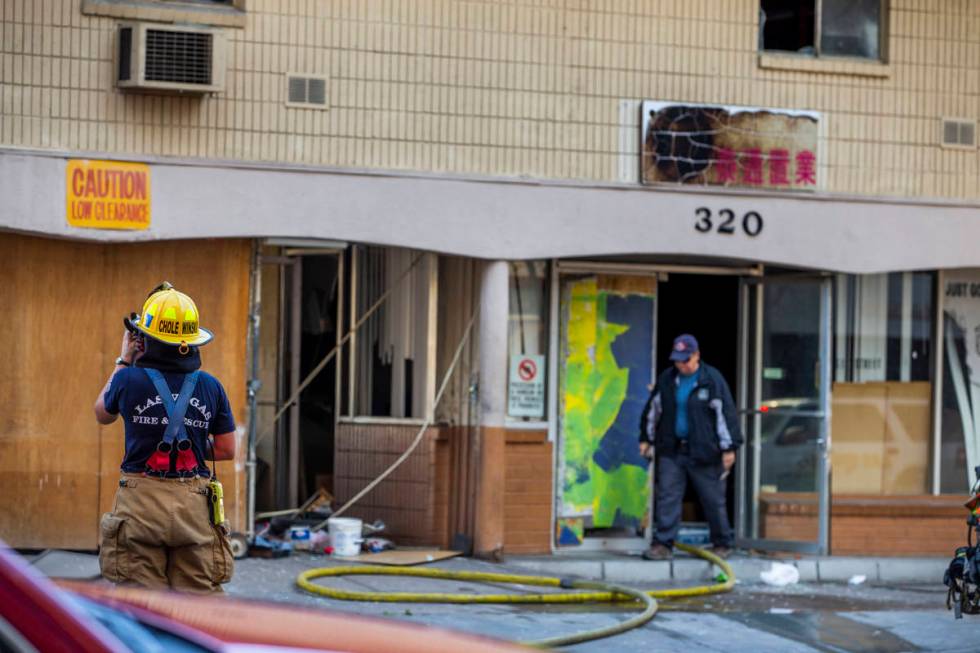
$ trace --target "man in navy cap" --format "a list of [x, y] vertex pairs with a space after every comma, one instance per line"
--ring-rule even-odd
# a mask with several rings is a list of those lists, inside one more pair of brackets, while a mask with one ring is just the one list
[[680, 523], [683, 499], [688, 481], [694, 486], [709, 524], [715, 554], [727, 558], [733, 544], [733, 533], [727, 514], [725, 480], [735, 461], [735, 452], [743, 442], [730, 389], [718, 370], [702, 362], [697, 340], [689, 333], [675, 338], [670, 358], [675, 365], [661, 374], [642, 414], [639, 441], [641, 455], [650, 457], [656, 451], [656, 530], [651, 547], [642, 556], [650, 560], [670, 559]]

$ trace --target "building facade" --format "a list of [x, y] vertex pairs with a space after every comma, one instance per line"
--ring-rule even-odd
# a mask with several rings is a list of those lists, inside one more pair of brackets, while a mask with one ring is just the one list
[[[242, 532], [252, 509], [293, 507], [320, 486], [349, 499], [423, 433], [409, 461], [352, 510], [367, 519], [383, 518], [400, 542], [472, 545], [481, 553], [641, 547], [653, 508], [649, 467], [635, 450], [639, 410], [677, 332], [692, 331], [735, 390], [747, 442], [730, 485], [731, 511], [743, 546], [834, 553], [944, 554], [962, 538], [961, 503], [980, 463], [980, 398], [974, 399], [980, 331], [976, 120], [980, 105], [980, 10], [971, 3], [889, 0], [576, 2], [243, 0], [9, 0], [2, 4], [0, 51], [0, 294], [15, 316], [1, 327], [16, 344], [3, 404], [0, 537], [17, 547], [95, 547], [98, 514], [109, 507], [122, 430], [87, 422], [90, 403], [114, 359], [120, 320], [163, 277], [190, 293], [219, 337], [205, 352], [205, 364], [226, 382], [241, 428], [242, 458], [218, 473], [234, 479], [231, 510]], [[64, 368], [60, 384], [37, 371]], [[695, 502], [687, 503], [685, 520], [699, 522]], [[435, 395], [452, 367], [442, 400]]]

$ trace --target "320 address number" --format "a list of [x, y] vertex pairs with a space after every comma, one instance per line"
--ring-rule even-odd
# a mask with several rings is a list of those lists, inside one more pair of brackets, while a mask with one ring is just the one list
[[707, 233], [714, 231], [721, 234], [733, 235], [739, 226], [744, 234], [751, 237], [756, 237], [762, 232], [764, 225], [763, 217], [756, 211], [749, 211], [742, 216], [739, 224], [735, 212], [729, 209], [722, 209], [717, 212], [718, 221], [716, 226], [714, 213], [708, 207], [701, 207], [694, 210], [698, 219], [694, 226], [698, 232]]

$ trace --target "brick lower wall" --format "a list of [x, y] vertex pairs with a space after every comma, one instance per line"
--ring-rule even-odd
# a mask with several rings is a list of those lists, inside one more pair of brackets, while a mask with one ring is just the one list
[[549, 553], [551, 549], [553, 465], [552, 443], [548, 442], [546, 431], [526, 431], [510, 430], [507, 434], [505, 455], [506, 465], [505, 492], [505, 524], [504, 553], [519, 554]]
[[[381, 518], [388, 527], [385, 535], [400, 545], [449, 547], [451, 538], [450, 525], [454, 499], [452, 441], [462, 436], [457, 428], [430, 428], [419, 447], [402, 466], [354, 506], [348, 515], [370, 521]], [[505, 526], [504, 553], [548, 553], [551, 545], [552, 449], [545, 431], [514, 431], [508, 431], [505, 452], [505, 485], [504, 500]], [[337, 430], [335, 485], [338, 506], [370, 482], [405, 450], [417, 432], [417, 425], [340, 423]]]
[[[965, 544], [967, 511], [963, 508], [964, 498], [958, 495], [938, 496], [925, 495], [907, 496], [839, 495], [832, 497], [830, 533], [830, 554], [835, 555], [927, 556], [950, 556], [956, 548]], [[762, 536], [773, 540], [814, 541], [817, 536], [817, 519], [816, 502], [812, 494], [772, 494], [762, 501]]]
[[[400, 545], [433, 546], [444, 544], [446, 533], [444, 500], [438, 500], [437, 484], [445, 471], [445, 461], [439, 466], [441, 435], [439, 427], [430, 427], [418, 447], [401, 466], [351, 508], [345, 516], [361, 518], [366, 521], [383, 520], [387, 527], [384, 535]], [[378, 476], [406, 450], [418, 432], [418, 426], [413, 424], [341, 423], [337, 427], [335, 443], [335, 508], [340, 506]]]

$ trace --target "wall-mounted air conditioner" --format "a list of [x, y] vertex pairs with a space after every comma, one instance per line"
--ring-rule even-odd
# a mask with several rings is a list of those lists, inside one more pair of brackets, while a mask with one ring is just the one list
[[121, 23], [118, 32], [118, 49], [117, 86], [123, 89], [159, 93], [213, 93], [224, 89], [226, 40], [220, 30], [150, 23]]

